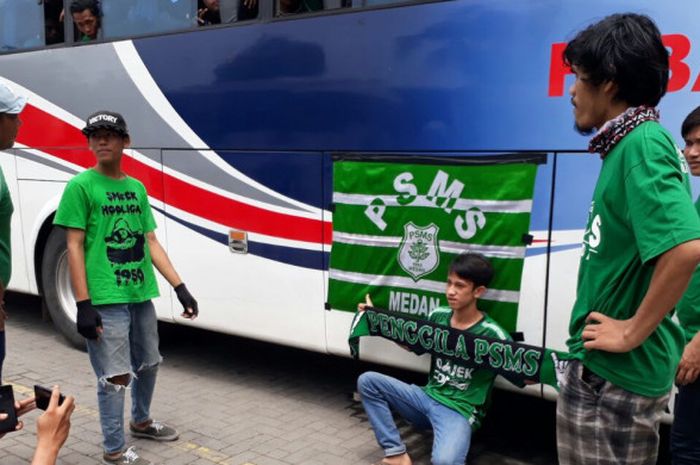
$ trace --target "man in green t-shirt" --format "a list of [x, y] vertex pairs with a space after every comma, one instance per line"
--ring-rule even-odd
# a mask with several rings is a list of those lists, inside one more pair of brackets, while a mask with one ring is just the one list
[[145, 188], [141, 182], [124, 174], [121, 168], [122, 152], [131, 144], [126, 123], [119, 113], [100, 111], [90, 116], [83, 131], [97, 160], [96, 166], [74, 177], [65, 188], [53, 223], [66, 228], [69, 267], [74, 294], [77, 302], [77, 329], [86, 339], [91, 363], [98, 380], [98, 403], [104, 442], [103, 463], [145, 465], [151, 463], [138, 456], [132, 447], [125, 450], [124, 425], [124, 409], [125, 387], [131, 386], [132, 402], [130, 429], [132, 436], [165, 441], [178, 439], [177, 431], [166, 424], [152, 420], [149, 413], [158, 366], [162, 360], [158, 350], [157, 318], [151, 299], [158, 296], [158, 288], [153, 269], [153, 265], [173, 287], [184, 309], [183, 318], [195, 319], [198, 313], [198, 305], [176, 272], [154, 233], [156, 227]]
[[570, 89], [576, 126], [582, 134], [597, 131], [588, 148], [603, 159], [588, 216], [579, 268], [577, 292], [569, 327], [568, 349], [578, 360], [570, 362], [563, 380], [557, 406], [557, 433], [560, 464], [656, 464], [658, 445], [658, 425], [667, 403], [684, 342], [682, 331], [669, 316], [687, 286], [690, 276], [700, 260], [700, 220], [693, 207], [685, 160], [670, 134], [659, 125], [656, 106], [667, 90], [669, 58], [656, 25], [648, 17], [635, 14], [612, 15], [580, 32], [567, 46], [563, 55], [576, 77]]
[[98, 39], [101, 33], [101, 13], [99, 3], [95, 0], [73, 0], [70, 4], [69, 9], [74, 23], [80, 34], [79, 42], [87, 42]]
[[[428, 382], [425, 386], [419, 387], [376, 372], [365, 372], [358, 378], [358, 391], [379, 445], [384, 451], [385, 457], [378, 464], [385, 465], [408, 465], [412, 463], [392, 416], [391, 409], [420, 429], [432, 428], [434, 433], [431, 461], [435, 465], [447, 465], [464, 464], [469, 449], [472, 431], [479, 427], [485, 413], [496, 374], [490, 370], [462, 367], [449, 358], [433, 356]], [[456, 257], [449, 267], [447, 280], [446, 295], [449, 306], [436, 308], [429, 314], [429, 320], [438, 324], [492, 338], [510, 339], [508, 333], [477, 307], [477, 301], [484, 293], [493, 276], [493, 267], [482, 255], [466, 253]], [[366, 303], [357, 305], [360, 311], [373, 304], [368, 296]]]
[[[675, 310], [684, 333], [686, 343], [678, 368], [676, 378], [678, 393], [675, 400], [674, 417], [670, 442], [673, 465], [688, 465], [700, 463], [700, 380], [698, 376], [700, 372], [700, 267], [694, 273], [688, 288]], [[696, 107], [682, 123], [681, 133], [685, 143], [684, 154], [692, 176], [700, 176], [700, 107]], [[700, 214], [700, 196], [695, 203], [696, 209]]]
[[[2, 377], [2, 368], [6, 352], [5, 329], [6, 312], [4, 305], [4, 294], [11, 275], [11, 236], [10, 229], [13, 206], [7, 183], [0, 169], [0, 381]], [[4, 84], [0, 83], [0, 150], [10, 149], [14, 144], [21, 122], [19, 115], [22, 111], [26, 103], [26, 98], [17, 96]]]

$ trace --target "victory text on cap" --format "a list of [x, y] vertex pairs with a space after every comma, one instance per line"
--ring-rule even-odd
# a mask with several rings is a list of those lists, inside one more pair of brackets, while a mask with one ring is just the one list
[[117, 124], [117, 117], [109, 115], [104, 114], [100, 114], [91, 118], [88, 120], [88, 124], [91, 125], [96, 123], [100, 121], [107, 121], [114, 124]]

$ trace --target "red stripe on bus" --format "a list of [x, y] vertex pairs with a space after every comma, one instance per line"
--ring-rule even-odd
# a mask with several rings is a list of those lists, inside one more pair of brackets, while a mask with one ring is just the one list
[[[169, 205], [214, 222], [234, 228], [286, 239], [317, 243], [325, 242], [329, 245], [332, 241], [332, 227], [331, 223], [274, 212], [246, 204], [203, 189], [166, 174], [124, 154], [122, 165], [125, 172], [143, 182], [150, 196], [165, 202]], [[86, 168], [94, 166], [95, 158], [91, 151], [85, 148], [86, 140], [80, 130], [49, 114], [28, 104], [21, 116], [23, 123], [18, 135], [18, 141], [28, 147], [39, 148], [43, 151], [64, 160]], [[76, 147], [68, 150], [62, 147]]]

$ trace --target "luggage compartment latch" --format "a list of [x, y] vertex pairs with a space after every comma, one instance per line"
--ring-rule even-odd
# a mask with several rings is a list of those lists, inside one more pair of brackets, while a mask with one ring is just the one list
[[229, 250], [233, 253], [244, 254], [248, 254], [248, 249], [247, 232], [238, 230], [229, 230]]

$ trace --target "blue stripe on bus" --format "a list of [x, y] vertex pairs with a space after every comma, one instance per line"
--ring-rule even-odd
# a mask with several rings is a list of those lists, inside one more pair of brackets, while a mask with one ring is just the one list
[[[326, 270], [329, 259], [329, 253], [268, 244], [252, 241], [248, 241], [248, 253], [268, 259], [296, 266], [319, 270]], [[220, 233], [186, 221], [156, 207], [151, 207], [167, 217], [200, 234], [224, 245], [228, 246], [228, 235]]]
[[[327, 270], [329, 261], [330, 253], [268, 244], [252, 241], [248, 241], [248, 253], [265, 258], [301, 267], [319, 270]], [[151, 207], [171, 219], [202, 235], [207, 237], [228, 247], [228, 235], [220, 233], [186, 221], [156, 207]], [[580, 248], [582, 244], [569, 244], [553, 246], [549, 249], [551, 253], [558, 252]], [[539, 247], [526, 250], [526, 257], [532, 257], [542, 255], [547, 253], [547, 247]]]

